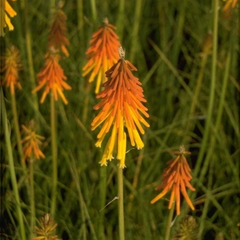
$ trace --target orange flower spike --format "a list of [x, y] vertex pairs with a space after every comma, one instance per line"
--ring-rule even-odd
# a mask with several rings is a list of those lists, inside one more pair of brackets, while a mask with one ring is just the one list
[[161, 199], [171, 188], [172, 190], [168, 207], [170, 209], [172, 206], [175, 199], [176, 202], [176, 211], [178, 216], [180, 213], [180, 191], [190, 207], [193, 211], [195, 209], [186, 191], [187, 186], [190, 190], [195, 191], [195, 190], [190, 183], [190, 181], [192, 178], [190, 174], [191, 169], [190, 168], [185, 157], [186, 154], [190, 154], [190, 152], [186, 151], [185, 150], [184, 146], [180, 146], [180, 147], [179, 151], [172, 152], [178, 156], [167, 163], [168, 167], [164, 170], [162, 184], [155, 188], [157, 190], [161, 188], [164, 190], [151, 201], [152, 204]]
[[144, 119], [139, 112], [141, 112], [144, 116], [148, 117], [147, 108], [143, 106], [142, 102], [146, 102], [143, 94], [143, 90], [139, 81], [138, 78], [134, 77], [131, 70], [137, 70], [130, 62], [124, 59], [125, 54], [121, 46], [119, 49], [119, 54], [120, 58], [106, 73], [108, 80], [104, 83], [102, 85], [105, 89], [96, 96], [102, 99], [94, 108], [96, 110], [101, 109], [101, 110], [91, 123], [92, 130], [94, 130], [103, 123], [103, 125], [97, 137], [98, 139], [95, 145], [101, 147], [102, 142], [112, 127], [112, 131], [104, 152], [102, 159], [100, 162], [101, 165], [107, 165], [107, 161], [113, 159], [113, 152], [115, 148], [117, 151], [117, 158], [119, 161], [119, 167], [124, 168], [125, 166], [125, 160], [127, 139], [125, 131], [125, 127], [127, 128], [132, 146], [136, 145], [138, 149], [145, 147], [139, 135], [138, 130], [141, 134], [145, 134], [141, 124], [142, 124], [149, 128], [149, 124]]
[[69, 90], [72, 88], [65, 82], [67, 78], [64, 74], [63, 70], [59, 64], [60, 56], [56, 50], [52, 47], [51, 47], [45, 56], [46, 61], [44, 66], [41, 71], [37, 75], [37, 79], [38, 77], [39, 85], [31, 92], [34, 93], [38, 91], [43, 87], [46, 85], [45, 89], [41, 98], [40, 102], [43, 103], [46, 97], [50, 90], [52, 90], [52, 92], [56, 101], [58, 100], [58, 94], [66, 105], [68, 102], [63, 93], [63, 89]]
[[15, 93], [15, 85], [18, 89], [22, 89], [21, 85], [19, 81], [19, 76], [18, 72], [22, 67], [22, 66], [20, 62], [20, 52], [15, 46], [11, 45], [9, 49], [7, 49], [5, 54], [3, 58], [4, 58], [4, 62], [3, 69], [1, 69], [1, 71], [5, 71], [5, 75], [1, 84], [1, 85], [5, 85], [10, 88], [10, 92], [13, 96]]
[[[12, 18], [17, 15], [17, 14], [8, 2], [7, 0], [0, 0], [0, 36], [5, 36], [4, 29], [7, 25], [10, 31], [14, 30], [14, 26], [13, 26], [9, 17], [10, 16]], [[17, 0], [13, 0], [11, 1], [15, 1]]]
[[104, 73], [114, 64], [118, 61], [118, 52], [117, 50], [120, 45], [119, 38], [114, 31], [116, 27], [109, 23], [107, 18], [105, 18], [101, 27], [97, 31], [93, 33], [92, 38], [90, 41], [90, 48], [86, 51], [87, 59], [88, 60], [86, 64], [83, 68], [83, 72], [82, 76], [84, 77], [90, 73], [89, 82], [93, 82], [95, 78], [97, 78], [95, 92], [96, 94], [99, 93], [101, 83], [107, 80], [107, 76], [104, 78]]
[[45, 156], [39, 148], [39, 144], [40, 145], [43, 143], [40, 141], [44, 140], [44, 137], [41, 136], [36, 134], [36, 129], [35, 131], [36, 126], [34, 121], [30, 121], [29, 127], [27, 127], [24, 125], [22, 125], [23, 132], [25, 135], [25, 136], [22, 141], [23, 147], [24, 157], [22, 160], [22, 161], [26, 161], [27, 158], [37, 158], [35, 159], [45, 158]]
[[69, 41], [66, 35], [67, 28], [66, 26], [66, 22], [67, 18], [65, 14], [61, 9], [63, 7], [64, 3], [63, 1], [60, 1], [57, 8], [53, 14], [53, 23], [52, 23], [50, 32], [48, 46], [51, 47], [51, 46], [58, 50], [60, 50], [60, 48], [67, 58], [69, 55], [69, 53], [66, 47], [67, 46], [69, 45]]

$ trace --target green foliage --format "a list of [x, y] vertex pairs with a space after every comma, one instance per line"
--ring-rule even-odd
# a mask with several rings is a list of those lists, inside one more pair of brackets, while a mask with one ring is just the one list
[[[212, 76], [213, 47], [208, 54], [203, 54], [202, 45], [207, 35], [213, 31], [214, 6], [208, 0], [200, 1], [158, 1], [154, 0], [144, 1], [78, 1], [65, 1], [63, 9], [67, 17], [70, 57], [59, 61], [73, 90], [64, 92], [69, 104], [65, 105], [60, 101], [56, 102], [57, 124], [58, 168], [57, 205], [54, 220], [57, 224], [56, 234], [59, 238], [75, 240], [80, 239], [118, 239], [118, 224], [117, 199], [101, 211], [103, 207], [117, 196], [117, 163], [115, 159], [103, 170], [99, 163], [103, 150], [95, 147], [97, 131], [91, 132], [91, 122], [96, 114], [92, 107], [99, 102], [94, 93], [94, 85], [88, 85], [88, 79], [82, 77], [82, 68], [86, 62], [85, 55], [92, 33], [97, 29], [104, 17], [108, 17], [110, 23], [117, 26], [117, 33], [126, 52], [126, 59], [130, 60], [139, 71], [133, 74], [142, 82], [150, 117], [150, 127], [142, 138], [146, 146], [140, 151], [127, 145], [126, 164], [127, 168], [123, 171], [124, 177], [125, 233], [126, 239], [138, 240], [147, 239], [164, 239], [169, 225], [168, 195], [153, 205], [149, 202], [158, 194], [153, 190], [161, 181], [161, 176], [168, 160], [172, 157], [168, 151], [177, 150], [182, 143], [192, 154], [188, 157], [194, 178], [192, 183], [197, 192], [189, 194], [197, 210], [191, 212], [183, 200], [180, 216], [172, 218], [171, 237], [179, 228], [181, 219], [189, 214], [196, 220], [200, 234], [200, 239], [212, 239], [220, 235], [225, 239], [239, 239], [240, 186], [239, 181], [239, 151], [240, 141], [239, 120], [240, 88], [237, 70], [239, 63], [239, 28], [237, 24], [239, 17], [239, 9], [231, 9], [231, 19], [226, 19], [222, 10], [224, 2], [219, 1], [219, 11], [216, 62], [216, 73]], [[42, 149], [46, 157], [34, 163], [34, 180], [36, 223], [46, 213], [51, 212], [51, 198], [52, 176], [50, 117], [50, 97], [48, 96], [43, 104], [39, 103], [41, 91], [38, 95], [37, 105], [32, 93], [31, 70], [27, 37], [30, 37], [35, 85], [36, 75], [43, 66], [51, 20], [50, 1], [23, 1], [11, 2], [18, 15], [12, 19], [15, 30], [5, 34], [6, 45], [12, 43], [20, 49], [24, 69], [20, 73], [20, 81], [23, 89], [16, 91], [17, 106], [19, 125], [24, 124], [33, 118], [38, 122], [39, 134], [46, 137]], [[1, 211], [4, 221], [4, 239], [20, 239], [19, 220], [15, 207], [18, 202], [14, 196], [9, 170], [9, 157], [4, 143], [1, 149], [1, 199], [3, 203]], [[27, 240], [33, 237], [31, 219], [28, 173], [22, 165], [17, 151], [11, 107], [11, 97], [8, 89], [4, 87], [4, 93], [17, 183]], [[208, 119], [209, 99], [213, 97], [212, 119]], [[209, 132], [205, 133], [207, 118], [209, 122]], [[215, 78], [215, 88], [211, 89], [213, 78]], [[203, 160], [199, 160], [199, 152], [202, 152]], [[96, 13], [92, 5], [96, 3]], [[123, 13], [120, 6], [124, 7]]]

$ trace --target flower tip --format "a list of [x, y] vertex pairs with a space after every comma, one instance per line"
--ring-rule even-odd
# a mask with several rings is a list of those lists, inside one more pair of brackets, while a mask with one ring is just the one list
[[96, 141], [95, 146], [101, 148], [101, 142], [97, 142]]
[[101, 167], [103, 166], [107, 166], [107, 162], [105, 160], [104, 162], [100, 161], [99, 163]]
[[125, 52], [122, 47], [121, 45], [118, 49], [118, 51], [120, 59], [124, 59], [125, 57]]
[[109, 24], [108, 18], [106, 16], [103, 20], [103, 23], [107, 25]]
[[124, 164], [119, 164], [119, 168], [123, 168], [122, 169], [126, 168], [126, 165]]

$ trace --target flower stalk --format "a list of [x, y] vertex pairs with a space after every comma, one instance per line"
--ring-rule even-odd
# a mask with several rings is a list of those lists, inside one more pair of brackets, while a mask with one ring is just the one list
[[56, 128], [57, 120], [56, 122], [55, 103], [54, 96], [55, 95], [51, 94], [51, 110], [50, 108], [51, 116], [51, 137], [52, 159], [53, 168], [52, 177], [53, 182], [52, 183], [52, 189], [51, 208], [51, 215], [53, 216], [55, 215], [56, 205], [57, 186], [58, 177], [58, 173], [57, 166], [58, 166], [57, 159], [57, 135]]
[[17, 142], [18, 151], [20, 158], [21, 164], [25, 166], [24, 162], [22, 162], [23, 156], [23, 152], [20, 133], [19, 127], [18, 114], [17, 115], [16, 101], [15, 94], [11, 94], [12, 110], [13, 114], [14, 126]]
[[8, 127], [8, 122], [6, 110], [5, 105], [2, 88], [0, 90], [0, 96], [1, 114], [3, 122], [3, 128], [5, 139], [6, 146], [9, 164], [9, 168], [13, 191], [16, 203], [16, 213], [19, 224], [20, 233], [19, 234], [19, 238], [23, 240], [26, 240], [25, 228], [23, 220], [23, 214], [21, 209], [20, 200], [16, 175], [13, 156], [11, 143], [10, 140], [10, 135]]
[[36, 217], [35, 210], [35, 201], [34, 180], [34, 161], [37, 159], [41, 158], [45, 158], [45, 156], [39, 148], [39, 144], [40, 146], [42, 144], [41, 140], [45, 138], [41, 136], [36, 134], [35, 131], [36, 123], [32, 120], [31, 120], [28, 127], [22, 124], [23, 134], [27, 136], [25, 136], [22, 141], [23, 147], [24, 156], [22, 160], [24, 163], [28, 158], [29, 162], [29, 175], [30, 195], [31, 224], [31, 228], [32, 230], [35, 225], [35, 215]]
[[118, 168], [118, 198], [119, 196], [118, 205], [118, 210], [119, 228], [119, 240], [125, 240], [124, 219], [124, 196], [123, 179], [123, 170], [122, 168]]

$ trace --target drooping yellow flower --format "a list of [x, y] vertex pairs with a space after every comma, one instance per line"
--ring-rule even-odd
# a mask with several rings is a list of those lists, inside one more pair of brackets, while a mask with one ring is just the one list
[[[139, 149], [143, 148], [144, 144], [141, 139], [138, 133], [144, 134], [145, 132], [141, 124], [142, 124], [149, 128], [149, 125], [142, 116], [149, 117], [147, 112], [148, 110], [141, 102], [146, 102], [141, 85], [138, 78], [133, 76], [132, 72], [137, 70], [129, 61], [124, 59], [125, 54], [121, 46], [119, 49], [119, 54], [120, 58], [117, 63], [112, 66], [106, 73], [108, 80], [104, 83], [102, 85], [105, 89], [97, 95], [97, 98], [101, 98], [101, 101], [94, 107], [95, 111], [101, 108], [101, 110], [91, 123], [92, 130], [95, 130], [99, 125], [103, 124], [97, 137], [98, 139], [95, 145], [101, 147], [102, 142], [108, 133], [110, 137], [104, 151], [102, 159], [100, 162], [101, 165], [107, 165], [107, 161], [113, 159], [113, 154], [115, 145], [117, 149], [117, 158], [120, 162], [119, 167], [124, 169], [125, 165], [125, 160], [127, 137], [125, 130], [125, 128], [127, 129], [131, 145], [135, 146]], [[111, 129], [113, 130], [109, 133]]]
[[190, 168], [184, 155], [189, 154], [191, 153], [187, 151], [186, 152], [184, 146], [181, 145], [179, 151], [173, 152], [173, 153], [177, 155], [177, 157], [168, 162], [167, 165], [168, 165], [163, 174], [163, 179], [161, 185], [155, 188], [157, 190], [163, 188], [163, 191], [158, 195], [150, 202], [153, 204], [167, 194], [166, 193], [171, 189], [173, 189], [172, 190], [168, 207], [170, 210], [173, 204], [174, 200], [176, 201], [176, 211], [178, 216], [180, 213], [180, 191], [186, 200], [191, 209], [193, 210], [195, 209], [186, 191], [187, 186], [190, 190], [195, 191], [195, 190], [190, 183], [190, 181], [192, 178], [190, 174], [191, 169]]
[[37, 75], [39, 85], [31, 92], [34, 93], [38, 91], [45, 86], [45, 89], [41, 98], [40, 102], [43, 103], [46, 97], [50, 90], [52, 91], [54, 98], [57, 102], [58, 98], [58, 94], [66, 105], [68, 102], [63, 93], [63, 89], [69, 90], [72, 88], [65, 82], [67, 78], [64, 74], [63, 70], [60, 65], [59, 61], [61, 58], [58, 52], [52, 47], [51, 47], [45, 56], [46, 61], [44, 66], [42, 69]]
[[115, 63], [118, 61], [118, 52], [117, 50], [120, 46], [119, 38], [114, 31], [116, 27], [109, 23], [107, 18], [105, 18], [101, 27], [97, 31], [93, 33], [92, 38], [90, 41], [90, 46], [86, 53], [88, 62], [86, 64], [83, 68], [83, 72], [82, 76], [85, 76], [91, 72], [89, 79], [89, 82], [93, 82], [97, 76], [96, 88], [95, 89], [95, 93], [99, 93], [101, 83], [107, 80], [104, 75], [107, 70]]
[[41, 150], [39, 149], [39, 145], [43, 144], [42, 143], [42, 140], [44, 140], [44, 137], [41, 136], [36, 134], [36, 125], [34, 121], [33, 120], [29, 122], [29, 127], [27, 127], [24, 125], [22, 125], [23, 133], [25, 136], [22, 141], [23, 147], [24, 158], [21, 160], [25, 162], [27, 158], [28, 159], [36, 159], [45, 158], [45, 156]]
[[51, 47], [51, 46], [58, 50], [61, 50], [68, 58], [69, 54], [69, 53], [66, 47], [67, 46], [69, 45], [69, 41], [66, 35], [66, 29], [67, 31], [66, 22], [67, 18], [65, 14], [61, 9], [63, 6], [63, 2], [61, 1], [60, 0], [59, 5], [53, 14], [53, 23], [52, 23], [50, 32], [48, 46]]
[[2, 84], [0, 85], [5, 85], [10, 88], [10, 92], [13, 96], [15, 93], [15, 87], [19, 88], [17, 89], [22, 89], [21, 85], [19, 81], [19, 71], [22, 67], [20, 60], [20, 51], [13, 45], [11, 45], [6, 51], [5, 55], [3, 57], [3, 65], [1, 71], [5, 72], [5, 73]]
[[[5, 36], [4, 29], [4, 27], [8, 26], [8, 27], [11, 32], [14, 28], [14, 27], [11, 22], [10, 17], [12, 18], [13, 17], [17, 15], [17, 14], [8, 2], [7, 0], [0, 0], [0, 36]], [[11, 1], [15, 1], [17, 0], [13, 0]]]

